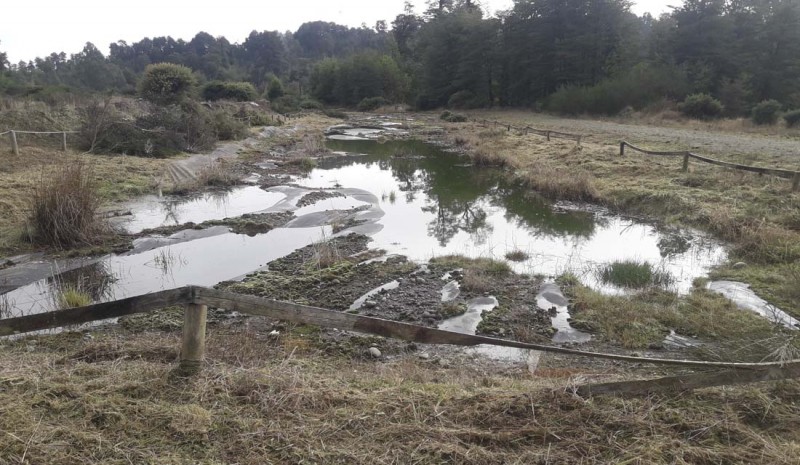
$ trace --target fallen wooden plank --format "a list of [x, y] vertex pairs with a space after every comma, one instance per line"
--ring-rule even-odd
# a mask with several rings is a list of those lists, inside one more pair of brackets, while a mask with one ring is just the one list
[[789, 379], [800, 378], [800, 363], [794, 362], [785, 365], [753, 370], [727, 370], [666, 377], [654, 379], [615, 382], [583, 385], [578, 387], [576, 392], [581, 396], [619, 394], [645, 394], [665, 392], [679, 392], [701, 388]]
[[797, 172], [789, 170], [766, 168], [744, 165], [712, 159], [707, 157], [701, 156], [693, 153], [689, 153], [690, 157], [696, 160], [711, 164], [735, 169], [744, 171], [753, 172], [761, 174], [765, 174], [788, 179], [793, 179]]
[[208, 288], [196, 287], [194, 303], [287, 321], [345, 330], [349, 330], [421, 343], [472, 346], [483, 344], [565, 354], [630, 362], [685, 366], [700, 368], [734, 368], [742, 370], [781, 366], [781, 362], [767, 363], [740, 363], [648, 358], [576, 350], [562, 347], [527, 343], [475, 335], [464, 334], [383, 319], [347, 313], [246, 295], [242, 295]]
[[101, 303], [83, 307], [35, 314], [13, 318], [0, 320], [0, 336], [4, 336], [63, 327], [108, 319], [128, 315], [147, 312], [175, 305], [191, 303], [193, 288], [188, 287], [178, 289], [162, 291], [110, 302]]

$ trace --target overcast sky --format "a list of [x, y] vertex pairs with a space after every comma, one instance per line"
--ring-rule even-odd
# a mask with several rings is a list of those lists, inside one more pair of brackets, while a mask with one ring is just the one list
[[[178, 0], [141, 0], [121, 2], [117, 0], [22, 0], [5, 2], [0, 20], [0, 50], [7, 52], [12, 63], [63, 51], [69, 54], [79, 52], [86, 42], [92, 42], [107, 55], [109, 43], [124, 40], [130, 43], [146, 37], [167, 36], [189, 40], [200, 30], [216, 36], [224, 36], [232, 42], [241, 42], [253, 30], [295, 31], [303, 22], [321, 20], [357, 27], [363, 23], [371, 27], [380, 19], [390, 22], [403, 8], [404, 0], [263, 0], [259, 1], [235, 0], [217, 0], [213, 2]], [[680, 4], [681, 0], [640, 0], [634, 3], [633, 11], [638, 14], [649, 12], [655, 16], [668, 10], [667, 4]], [[492, 13], [509, 8], [513, 0], [482, 0], [481, 4]], [[424, 9], [425, 0], [412, 0], [418, 12]]]

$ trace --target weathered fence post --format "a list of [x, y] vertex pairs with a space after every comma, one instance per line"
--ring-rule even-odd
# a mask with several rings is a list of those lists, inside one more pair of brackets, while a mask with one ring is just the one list
[[689, 152], [685, 152], [683, 158], [682, 172], [688, 172], [690, 154]]
[[67, 150], [67, 134], [66, 132], [62, 132], [62, 151], [66, 152]]
[[551, 132], [550, 131], [546, 131], [546, 137], [547, 141], [550, 141], [551, 139], [550, 134], [551, 136]]
[[185, 309], [184, 323], [183, 327], [182, 346], [180, 357], [180, 370], [185, 373], [190, 374], [195, 373], [199, 371], [204, 357], [205, 345], [205, 338], [207, 314], [207, 306], [195, 304], [188, 304]]
[[625, 143], [626, 142], [622, 141], [620, 143], [620, 156], [624, 156]]
[[582, 140], [582, 135], [579, 135], [577, 139], [577, 146], [581, 146]]
[[796, 191], [800, 190], [800, 172], [796, 172], [793, 177], [792, 188], [792, 190], [796, 192]]
[[12, 146], [12, 150], [15, 156], [19, 156], [19, 150], [16, 132], [12, 130], [10, 133], [11, 142]]

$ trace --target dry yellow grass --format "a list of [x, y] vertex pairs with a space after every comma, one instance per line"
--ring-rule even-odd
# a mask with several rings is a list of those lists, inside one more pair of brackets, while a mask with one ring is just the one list
[[291, 337], [272, 337], [239, 327], [211, 329], [207, 364], [198, 376], [185, 380], [173, 374], [178, 343], [176, 334], [147, 332], [132, 338], [99, 331], [91, 342], [82, 341], [80, 334], [41, 338], [35, 347], [22, 340], [0, 348], [0, 461], [8, 463], [62, 464], [67, 463], [101, 464], [341, 463], [354, 464], [441, 463], [464, 464], [589, 464], [593, 463], [672, 464], [717, 463], [794, 464], [800, 449], [800, 384], [795, 382], [743, 388], [711, 389], [685, 395], [581, 399], [568, 390], [570, 370], [543, 367], [536, 377], [519, 368], [492, 375], [466, 364], [447, 368], [410, 356], [383, 362], [324, 355], [303, 343], [297, 351]]
[[82, 163], [90, 169], [104, 201], [111, 203], [155, 191], [169, 161], [161, 159], [121, 156], [82, 154], [75, 152], [64, 153], [55, 149], [27, 146], [23, 146], [18, 157], [10, 153], [4, 153], [2, 166], [0, 170], [0, 253], [11, 253], [26, 250], [27, 246], [20, 241], [30, 209], [30, 199], [41, 178], [60, 164]]

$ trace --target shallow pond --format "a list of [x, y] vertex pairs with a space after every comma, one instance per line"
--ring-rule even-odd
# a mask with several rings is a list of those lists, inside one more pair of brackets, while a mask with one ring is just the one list
[[[511, 181], [499, 170], [473, 167], [468, 159], [420, 141], [328, 140], [330, 150], [354, 155], [319, 159], [317, 167], [292, 185], [262, 189], [252, 186], [233, 189], [227, 195], [211, 194], [175, 201], [150, 197], [130, 205], [134, 216], [124, 221], [127, 231], [237, 216], [247, 213], [291, 211], [297, 216], [284, 227], [251, 237], [230, 233], [226, 227], [215, 227], [202, 231], [186, 230], [167, 237], [143, 238], [131, 253], [99, 259], [87, 267], [31, 283], [5, 295], [21, 314], [54, 309], [53, 288], [67, 284], [87, 288], [95, 301], [117, 299], [190, 284], [209, 286], [245, 275], [297, 249], [332, 234], [330, 224], [343, 218], [355, 219], [339, 235], [354, 231], [372, 236], [370, 246], [422, 262], [436, 256], [455, 254], [504, 260], [507, 252], [522, 252], [523, 261], [509, 262], [516, 272], [553, 276], [569, 271], [579, 276], [584, 283], [614, 294], [628, 291], [602, 282], [600, 269], [617, 260], [648, 262], [658, 271], [670, 275], [674, 290], [686, 293], [695, 278], [706, 275], [710, 267], [726, 258], [722, 245], [690, 230], [660, 230], [655, 225], [616, 215], [589, 205], [549, 202]], [[583, 342], [589, 337], [569, 326], [565, 303], [557, 288], [548, 283], [537, 298], [539, 307], [553, 309], [557, 342]], [[323, 188], [335, 196], [298, 208], [297, 201], [308, 193]], [[458, 288], [443, 289], [443, 300], [457, 294]], [[474, 330], [472, 320], [463, 330]]]

